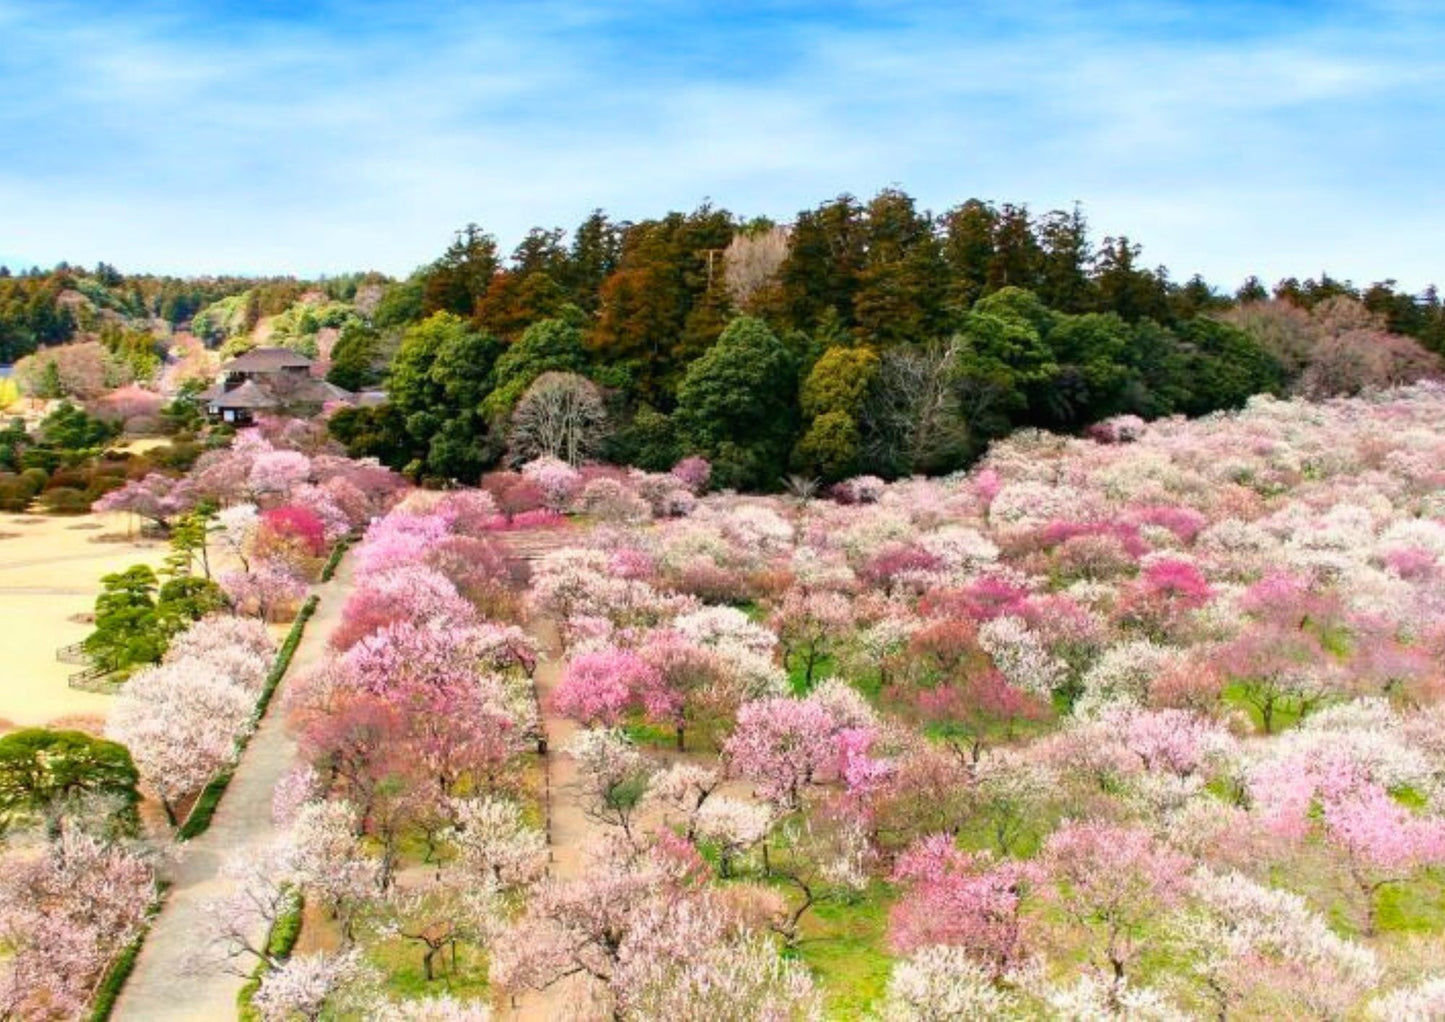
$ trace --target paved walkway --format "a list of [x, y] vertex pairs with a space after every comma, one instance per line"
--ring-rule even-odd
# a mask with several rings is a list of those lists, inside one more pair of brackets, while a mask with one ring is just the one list
[[[274, 786], [295, 760], [295, 743], [286, 732], [278, 692], [249, 745], [207, 832], [184, 846], [184, 857], [170, 872], [171, 887], [164, 908], [150, 932], [112, 1016], [122, 1022], [219, 1022], [237, 1017], [236, 1000], [245, 980], [229, 974], [188, 975], [182, 966], [195, 951], [205, 902], [227, 890], [227, 882], [217, 874], [224, 859], [237, 849], [263, 844], [277, 834], [270, 815]], [[321, 662], [351, 583], [351, 560], [345, 558], [333, 580], [314, 589], [319, 601], [288, 671], [288, 680]]]

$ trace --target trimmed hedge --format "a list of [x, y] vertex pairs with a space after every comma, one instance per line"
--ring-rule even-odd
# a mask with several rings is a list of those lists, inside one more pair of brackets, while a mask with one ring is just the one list
[[353, 534], [343, 537], [336, 542], [320, 574], [320, 581], [324, 583], [330, 581], [334, 575], [342, 558], [351, 545], [359, 538]]
[[[304, 898], [297, 897], [292, 908], [278, 917], [267, 937], [267, 950], [274, 958], [288, 959], [300, 938], [304, 914]], [[257, 962], [250, 977], [237, 994], [238, 1022], [257, 1022], [260, 1017], [252, 1005], [252, 999], [260, 987], [262, 978], [267, 971], [266, 962]]]
[[108, 1022], [124, 985], [133, 971], [140, 951], [149, 928], [148, 924], [112, 963], [106, 973], [94, 996], [89, 1015], [89, 1022]]
[[313, 593], [303, 604], [278, 653], [277, 659], [266, 681], [259, 698], [253, 720], [257, 725], [264, 716], [275, 693], [289, 666], [302, 637], [306, 623], [314, 613], [319, 603], [319, 598]]
[[234, 770], [228, 768], [212, 778], [196, 800], [186, 818], [178, 829], [176, 835], [178, 841], [189, 840], [203, 833], [209, 826], [213, 816], [234, 774]]
[[162, 909], [170, 887], [169, 882], [161, 881], [157, 898], [149, 909], [147, 921], [136, 937], [111, 963], [101, 981], [93, 993], [89, 1012], [85, 1016], [89, 1022], [107, 1022], [126, 982], [133, 971], [141, 949], [151, 926]]
[[[314, 613], [319, 601], [315, 595], [311, 595], [302, 606], [284, 641], [258, 698], [251, 722], [257, 726], [264, 716], [275, 693], [286, 673], [302, 638], [306, 623]], [[177, 840], [190, 840], [206, 831], [234, 774], [234, 769], [227, 769], [214, 777], [206, 786], [177, 832]], [[237, 745], [237, 762], [244, 751], [254, 728], [239, 739]]]

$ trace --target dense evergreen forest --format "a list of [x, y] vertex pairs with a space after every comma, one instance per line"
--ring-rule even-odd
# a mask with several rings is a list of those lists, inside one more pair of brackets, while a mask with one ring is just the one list
[[357, 455], [373, 455], [420, 478], [472, 480], [517, 454], [517, 418], [548, 402], [586, 421], [589, 454], [656, 469], [694, 452], [711, 458], [719, 484], [768, 489], [789, 472], [826, 481], [862, 473], [891, 477], [965, 466], [991, 439], [1023, 426], [1074, 431], [1115, 415], [1197, 415], [1240, 405], [1255, 392], [1337, 394], [1436, 373], [1445, 347], [1445, 311], [1434, 289], [1415, 297], [1386, 281], [1363, 288], [1327, 276], [1266, 285], [1252, 277], [1231, 295], [1199, 277], [1175, 282], [1166, 268], [1145, 266], [1139, 245], [1124, 235], [1093, 239], [1080, 209], [1034, 215], [1024, 206], [970, 200], [937, 216], [891, 188], [864, 202], [846, 195], [799, 213], [790, 225], [744, 219], [709, 205], [635, 223], [617, 223], [597, 210], [573, 231], [534, 228], [507, 257], [490, 234], [470, 224], [438, 259], [402, 281], [361, 274], [319, 282], [124, 276], [108, 266], [0, 276], [0, 361], [97, 329], [98, 317], [186, 326], [211, 343], [245, 348], [258, 324], [271, 317], [270, 343], [314, 343], [318, 328], [332, 327], [336, 336], [324, 352], [331, 381], [351, 389], [382, 385], [389, 403], [337, 412], [331, 429]]

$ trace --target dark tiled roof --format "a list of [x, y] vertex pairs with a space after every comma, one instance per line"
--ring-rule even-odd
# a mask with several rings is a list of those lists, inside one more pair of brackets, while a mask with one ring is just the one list
[[311, 368], [312, 360], [303, 355], [285, 348], [273, 347], [259, 347], [244, 353], [223, 366], [221, 371], [225, 373], [250, 372], [273, 372], [288, 368]]
[[237, 409], [259, 409], [277, 407], [278, 401], [252, 380], [248, 380], [237, 387], [207, 400], [220, 409], [230, 408]]

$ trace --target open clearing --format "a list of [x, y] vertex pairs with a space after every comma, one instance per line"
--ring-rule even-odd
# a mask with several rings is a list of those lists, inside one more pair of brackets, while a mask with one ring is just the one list
[[[0, 563], [0, 647], [3, 651], [3, 669], [0, 673], [0, 721], [26, 727], [74, 716], [104, 717], [108, 713], [111, 697], [70, 689], [66, 678], [81, 668], [55, 660], [57, 648], [84, 639], [91, 627], [72, 618], [92, 611], [102, 576], [142, 562], [159, 567], [168, 549], [163, 542], [139, 540], [136, 520], [130, 515], [113, 513], [58, 517], [8, 514], [0, 517]], [[129, 540], [99, 541], [100, 536], [133, 536]]]

